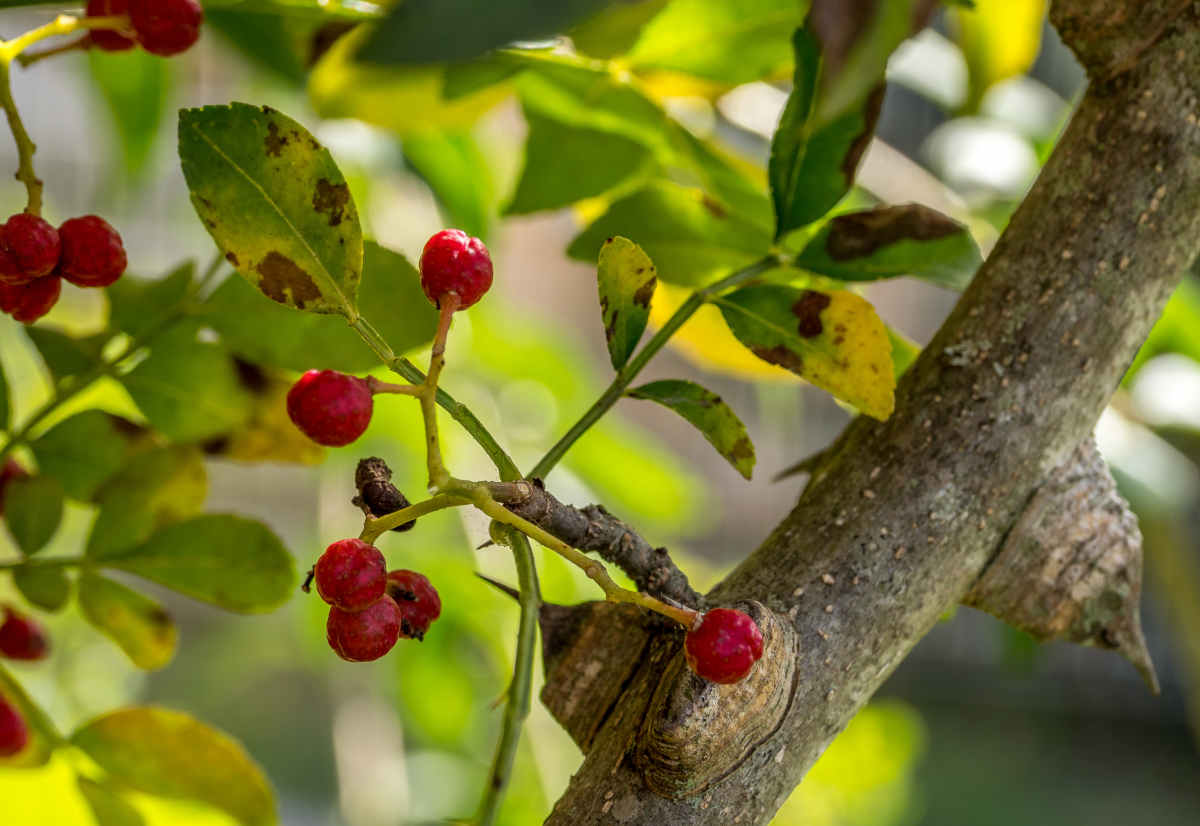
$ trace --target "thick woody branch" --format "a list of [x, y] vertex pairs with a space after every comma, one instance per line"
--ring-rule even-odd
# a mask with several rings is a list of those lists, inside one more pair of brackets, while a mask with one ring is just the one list
[[[1131, 25], [1115, 28], [1104, 54], [1137, 54], [1130, 67], [1114, 76], [1092, 66], [1094, 81], [1041, 175], [976, 278], [898, 389], [896, 413], [886, 423], [859, 418], [844, 432], [798, 504], [766, 541], [708, 596], [715, 605], [754, 598], [793, 622], [797, 634], [800, 683], [778, 731], [752, 751], [736, 771], [698, 796], [673, 801], [650, 792], [633, 761], [647, 710], [666, 667], [661, 656], [642, 657], [626, 691], [595, 735], [586, 759], [548, 821], [552, 824], [766, 824], [829, 743], [947, 608], [970, 592], [1043, 481], [1084, 441], [1177, 282], [1200, 248], [1200, 13], [1193, 3], [1160, 31], [1139, 28], [1175, 10], [1176, 0], [1107, 1], [1097, 4], [1062, 0], [1055, 12], [1076, 14], [1077, 28], [1063, 34], [1077, 53], [1088, 55], [1090, 23], [1100, 32], [1108, 18], [1085, 15], [1123, 12]], [[600, 652], [582, 667], [612, 659]]]
[[617, 566], [634, 581], [638, 589], [652, 596], [693, 608], [703, 608], [703, 598], [691, 588], [686, 576], [672, 561], [666, 548], [652, 546], [628, 525], [608, 512], [602, 505], [589, 505], [581, 509], [564, 504], [546, 491], [539, 480], [503, 483], [490, 486], [493, 497], [511, 511], [579, 550], [598, 553], [605, 560]]

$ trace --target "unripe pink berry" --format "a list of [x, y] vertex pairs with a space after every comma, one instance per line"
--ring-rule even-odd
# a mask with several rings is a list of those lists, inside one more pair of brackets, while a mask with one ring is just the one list
[[699, 626], [688, 632], [685, 641], [685, 655], [689, 666], [697, 675], [715, 683], [736, 683], [746, 677], [763, 652], [763, 640], [760, 630], [752, 618], [743, 612], [732, 609], [718, 608], [705, 613]]
[[345, 611], [351, 612], [363, 610], [384, 595], [387, 583], [386, 563], [382, 554], [376, 547], [356, 538], [349, 538], [332, 543], [318, 560], [314, 569], [314, 578], [318, 593], [324, 601]]
[[126, 269], [127, 259], [120, 234], [103, 219], [93, 214], [64, 221], [59, 229], [62, 245], [60, 272], [70, 282], [81, 287], [102, 287], [110, 285], [120, 278]]
[[402, 618], [399, 606], [389, 597], [383, 596], [369, 607], [359, 612], [347, 612], [331, 606], [327, 622], [327, 640], [332, 649], [343, 659], [352, 662], [362, 662], [376, 660], [388, 653], [400, 638]]
[[373, 397], [369, 385], [365, 380], [330, 370], [310, 370], [298, 379], [289, 392], [287, 398], [287, 408], [289, 416], [299, 429], [315, 442], [328, 446], [344, 446], [358, 439], [369, 425], [373, 409]]
[[482, 241], [456, 229], [446, 229], [432, 236], [425, 245], [420, 260], [420, 272], [422, 288], [429, 299], [439, 305], [442, 297], [451, 292], [457, 293], [460, 310], [474, 305], [487, 291], [493, 282], [493, 267], [490, 255]]
[[432, 623], [440, 616], [441, 602], [437, 591], [425, 576], [417, 572], [409, 570], [394, 570], [387, 574], [387, 593], [399, 606], [402, 616], [402, 636], [422, 640]]

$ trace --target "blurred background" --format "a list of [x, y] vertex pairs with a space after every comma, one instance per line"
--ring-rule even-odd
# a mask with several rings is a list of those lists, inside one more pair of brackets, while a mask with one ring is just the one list
[[[1097, 429], [1099, 444], [1141, 520], [1147, 556], [1143, 617], [1164, 692], [1151, 697], [1130, 665], [1111, 653], [1062, 645], [1043, 646], [973, 609], [953, 610], [913, 652], [788, 801], [775, 823], [844, 826], [1136, 823], [1157, 826], [1200, 823], [1200, 469], [1200, 286], [1194, 273], [1181, 288]], [[67, 55], [14, 75], [15, 94], [36, 141], [52, 220], [98, 211], [123, 232], [135, 273], [158, 276], [188, 257], [207, 264], [214, 251], [188, 200], [173, 147], [175, 109], [238, 100], [273, 106], [310, 127], [345, 169], [369, 234], [414, 262], [427, 235], [450, 223], [486, 237], [498, 265], [494, 295], [455, 322], [445, 382], [528, 467], [583, 410], [610, 379], [592, 268], [563, 255], [587, 207], [506, 216], [522, 166], [526, 125], [514, 100], [502, 100], [476, 121], [427, 134], [395, 126], [383, 96], [362, 103], [364, 119], [324, 118], [306, 88], [304, 67], [267, 37], [214, 11], [198, 49], [168, 62], [145, 55]], [[423, 570], [441, 591], [445, 613], [423, 644], [403, 644], [379, 663], [349, 666], [324, 643], [324, 604], [302, 594], [268, 617], [235, 617], [157, 590], [181, 628], [181, 648], [169, 668], [144, 675], [72, 612], [48, 620], [59, 646], [50, 664], [12, 669], [64, 728], [127, 702], [158, 703], [188, 711], [240, 738], [276, 787], [286, 826], [373, 826], [438, 822], [472, 812], [490, 760], [513, 651], [517, 605], [473, 576], [475, 570], [515, 584], [510, 558], [503, 549], [472, 550], [486, 538], [486, 522], [443, 511], [380, 542], [392, 565]], [[1045, 21], [1043, 1], [980, 0], [974, 13], [945, 13], [892, 56], [881, 124], [860, 176], [860, 186], [883, 201], [923, 201], [968, 222], [986, 251], [1046, 159], [1083, 86], [1082, 72]], [[700, 315], [646, 371], [650, 378], [694, 378], [719, 393], [746, 422], [759, 453], [754, 481], [747, 483], [668, 411], [627, 401], [581, 442], [547, 484], [561, 499], [579, 505], [598, 501], [671, 550], [698, 587], [706, 588], [758, 544], [795, 501], [803, 482], [771, 477], [830, 442], [850, 418], [829, 396], [742, 355]], [[350, 505], [356, 459], [377, 454], [390, 462], [401, 490], [418, 495], [424, 482], [417, 410], [402, 403], [380, 403], [367, 436], [316, 465], [210, 461], [210, 508], [253, 514], [275, 527], [305, 570], [329, 541], [356, 533], [362, 517]], [[761, 165], [788, 89], [783, 77], [710, 95], [700, 90], [658, 88], [668, 110], [699, 134], [714, 136], [748, 162]], [[534, 705], [502, 822], [540, 823], [582, 757], [540, 705]], [[58, 762], [38, 771], [0, 770], [0, 823], [20, 825], [88, 823], [86, 812]], [[867, 290], [883, 319], [919, 343], [926, 342], [956, 299], [951, 292], [904, 278]], [[0, 318], [0, 341], [18, 420], [50, 396], [38, 356], [18, 324]], [[98, 292], [70, 290], [47, 322], [79, 333], [101, 328], [107, 311]], [[593, 586], [555, 557], [537, 552], [546, 599], [568, 603], [596, 597]], [[488, 478], [491, 465], [450, 423], [444, 429], [451, 466], [460, 477]], [[75, 403], [136, 417], [136, 408], [116, 382], [102, 383]], [[77, 551], [94, 513], [74, 508], [48, 553]], [[0, 12], [0, 36], [11, 36], [47, 19], [45, 10]], [[221, 824], [221, 815], [175, 805], [165, 823]], [[20, 210], [22, 191], [13, 183], [0, 188], [0, 210]], [[16, 168], [15, 151], [0, 138], [0, 169]], [[16, 553], [0, 534], [0, 558]]]

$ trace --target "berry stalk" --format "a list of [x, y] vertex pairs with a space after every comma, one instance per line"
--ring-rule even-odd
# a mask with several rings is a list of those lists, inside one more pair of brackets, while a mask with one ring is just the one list
[[429, 499], [398, 510], [379, 518], [368, 518], [359, 537], [362, 541], [372, 544], [382, 535], [392, 529], [425, 515], [442, 509], [470, 504], [470, 500], [455, 495], [440, 494]]
[[440, 447], [436, 414], [436, 396], [439, 379], [445, 364], [445, 344], [454, 312], [460, 308], [460, 301], [457, 293], [451, 292], [443, 296], [439, 304], [439, 322], [431, 352], [430, 367], [425, 379], [422, 391], [419, 395], [426, 436], [427, 460], [430, 490], [442, 490], [451, 478], [445, 466]]

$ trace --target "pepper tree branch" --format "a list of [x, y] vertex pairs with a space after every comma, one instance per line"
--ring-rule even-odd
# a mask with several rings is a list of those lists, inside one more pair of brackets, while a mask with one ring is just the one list
[[[628, 757], [664, 664], [644, 656], [610, 716], [601, 720], [590, 751], [547, 823], [577, 826], [614, 822], [679, 826], [767, 822], [831, 741], [949, 606], [962, 599], [984, 571], [1037, 487], [1086, 437], [1200, 244], [1200, 7], [1194, 2], [1181, 12], [1176, 0], [1057, 0], [1051, 8], [1066, 41], [1082, 58], [1093, 81], [1052, 156], [977, 277], [898, 388], [896, 413], [886, 422], [857, 419], [835, 444], [828, 463], [772, 535], [708, 596], [715, 603], [755, 598], [792, 620], [800, 638], [797, 693], [775, 734], [752, 751], [741, 767], [699, 799], [669, 800], [650, 793]], [[592, 659], [602, 666], [624, 647], [643, 657], [641, 623], [609, 609], [602, 618], [609, 626]], [[1123, 72], [1110, 61], [1137, 53], [1131, 67]], [[1099, 51], [1090, 37], [1110, 39]]]

